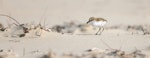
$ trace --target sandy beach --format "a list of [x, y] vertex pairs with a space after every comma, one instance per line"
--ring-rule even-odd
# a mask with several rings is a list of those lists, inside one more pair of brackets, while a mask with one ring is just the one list
[[[0, 58], [45, 58], [41, 56], [43, 56], [48, 54], [48, 52], [53, 51], [59, 57], [46, 57], [49, 58], [62, 58], [64, 57], [62, 55], [71, 53], [71, 54], [80, 56], [85, 53], [86, 53], [86, 50], [94, 48], [98, 48], [103, 50], [108, 49], [114, 49], [118, 50], [125, 51], [127, 54], [137, 50], [140, 50], [147, 58], [149, 58], [150, 54], [150, 21], [150, 5], [149, 7], [150, 1], [148, 0], [0, 0], [0, 14], [4, 14], [9, 16], [15, 19], [21, 24], [17, 26], [13, 25], [16, 22], [8, 17], [4, 16], [0, 16], [0, 23], [6, 28], [5, 31], [1, 31], [0, 32]], [[90, 25], [86, 24], [86, 23], [90, 17], [98, 17], [106, 19], [109, 22], [103, 27], [105, 28], [104, 32], [100, 35], [94, 35], [97, 31], [98, 29]], [[31, 29], [28, 34], [23, 35], [23, 37], [18, 36], [18, 33], [22, 35], [23, 31], [22, 33], [23, 28], [19, 27], [23, 23], [27, 29], [29, 25]], [[91, 57], [74, 57], [75, 58], [93, 58]], [[32, 28], [32, 26], [38, 28], [36, 29]], [[106, 58], [112, 58], [110, 57], [103, 57]], [[126, 57], [129, 58], [134, 58], [132, 57]], [[42, 25], [37, 25], [40, 23]], [[74, 58], [72, 57], [68, 57], [69, 58]], [[65, 27], [66, 29], [62, 28]], [[116, 58], [118, 57], [113, 57]], [[138, 57], [141, 58], [143, 57]], [[1, 27], [0, 28], [2, 30]]]

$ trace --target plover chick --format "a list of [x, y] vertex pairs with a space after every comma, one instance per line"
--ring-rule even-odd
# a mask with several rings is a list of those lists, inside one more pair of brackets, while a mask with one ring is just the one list
[[[108, 21], [102, 18], [100, 18], [90, 17], [87, 23], [88, 24], [90, 24], [94, 27], [98, 27], [100, 29], [94, 34], [96, 35], [100, 34], [99, 35], [104, 31], [103, 25], [104, 26], [107, 22]], [[100, 33], [99, 34], [99, 32], [100, 32]]]

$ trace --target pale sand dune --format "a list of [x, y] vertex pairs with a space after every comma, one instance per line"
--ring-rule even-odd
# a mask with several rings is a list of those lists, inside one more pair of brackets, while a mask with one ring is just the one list
[[[72, 21], [77, 21], [78, 23], [85, 24], [89, 17], [100, 17], [104, 18], [108, 20], [108, 22], [105, 26], [112, 26], [121, 24], [124, 25], [139, 25], [150, 24], [150, 8], [150, 4], [149, 0], [73, 0], [23, 0], [0, 0], [0, 14], [6, 14], [16, 19], [21, 23], [26, 23], [37, 24], [39, 23], [41, 19], [46, 19], [46, 27], [50, 27], [59, 24], [57, 25], [62, 25], [64, 21], [65, 22]], [[0, 49], [11, 49], [20, 56], [18, 57], [21, 58], [37, 58], [42, 56], [46, 54], [51, 50], [55, 52], [60, 55], [63, 53], [71, 53], [80, 54], [85, 52], [85, 50], [96, 47], [102, 49], [108, 49], [110, 48], [101, 41], [102, 40], [107, 43], [110, 47], [114, 49], [119, 49], [121, 46], [121, 50], [125, 51], [130, 52], [135, 50], [135, 47], [140, 50], [141, 50], [145, 53], [150, 55], [150, 35], [134, 34], [123, 29], [106, 29], [103, 33], [102, 35], [93, 35], [96, 31], [97, 30], [92, 30], [92, 28], [87, 28], [87, 30], [91, 30], [86, 33], [82, 33], [81, 31], [77, 29], [73, 35], [69, 34], [62, 34], [55, 32], [47, 32], [45, 33], [43, 32], [41, 37], [35, 36], [37, 37], [33, 37], [29, 34], [27, 34], [27, 37], [21, 37], [23, 38], [15, 37], [3, 36], [11, 33], [4, 32], [0, 32]], [[13, 24], [11, 23], [15, 21], [7, 21], [7, 17], [0, 16], [0, 23], [4, 24], [6, 27], [8, 23]], [[40, 24], [44, 25], [43, 20], [41, 21], [42, 23]]]

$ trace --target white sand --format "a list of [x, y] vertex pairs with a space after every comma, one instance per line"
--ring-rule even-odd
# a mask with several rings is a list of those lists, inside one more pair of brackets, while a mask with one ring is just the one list
[[[10, 15], [15, 18], [21, 23], [39, 23], [40, 19], [46, 18], [46, 26], [50, 27], [57, 24], [63, 24], [63, 22], [68, 21], [72, 21], [70, 20], [76, 21], [80, 23], [86, 23], [89, 17], [93, 16], [96, 17], [101, 17], [105, 18], [109, 21], [108, 22], [106, 26], [109, 26], [119, 24], [127, 25], [138, 24], [136, 25], [145, 24], [150, 24], [150, 8], [149, 4], [150, 4], [149, 0], [131, 0], [133, 1], [127, 0], [73, 0], [23, 0], [0, 0], [0, 13], [2, 14], [6, 14]], [[108, 44], [111, 48], [118, 49], [122, 46], [121, 50], [128, 51], [134, 51], [136, 46], [137, 49], [147, 51], [147, 48], [150, 47], [150, 36], [148, 35], [135, 34], [133, 35], [130, 33], [126, 31], [118, 29], [113, 29], [111, 30], [105, 30], [103, 34], [101, 35], [95, 35], [73, 34], [75, 35], [63, 34], [64, 35], [55, 32], [51, 32], [47, 33], [44, 37], [29, 38], [28, 37], [18, 38], [6, 37], [0, 36], [0, 49], [12, 49], [17, 53], [19, 54], [19, 58], [36, 58], [41, 56], [46, 53], [50, 50], [52, 50], [59, 54], [61, 54], [65, 52], [82, 53], [86, 50], [91, 48], [96, 47], [103, 49], [108, 49], [108, 48], [101, 40], [101, 39]], [[6, 19], [8, 18], [0, 16], [0, 21], [3, 21], [0, 23], [7, 24]], [[88, 34], [93, 34], [96, 32], [91, 32]], [[36, 53], [37, 49], [40, 52]], [[48, 8], [47, 9], [47, 10], [44, 9]], [[25, 52], [22, 51], [26, 50], [25, 51]]]

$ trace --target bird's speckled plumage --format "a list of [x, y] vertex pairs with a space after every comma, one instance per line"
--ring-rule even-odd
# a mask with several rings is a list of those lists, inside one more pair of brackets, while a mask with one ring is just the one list
[[98, 27], [104, 26], [107, 22], [108, 21], [102, 18], [98, 18], [90, 17], [88, 22], [87, 23], [92, 25]]
[[99, 29], [97, 33], [96, 32], [96, 36], [98, 34], [100, 30], [103, 30], [99, 33], [101, 34], [103, 32], [104, 28], [103, 27], [107, 22], [108, 21], [103, 18], [100, 18], [90, 17], [88, 22], [86, 23], [89, 24], [90, 24], [95, 27], [99, 27]]

